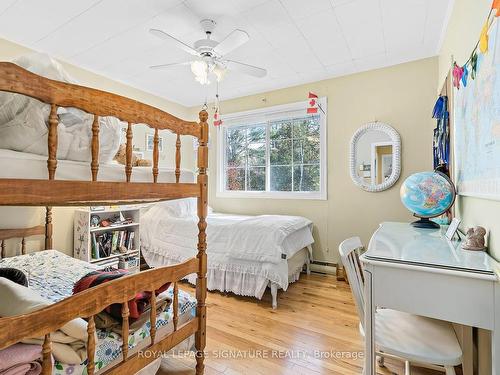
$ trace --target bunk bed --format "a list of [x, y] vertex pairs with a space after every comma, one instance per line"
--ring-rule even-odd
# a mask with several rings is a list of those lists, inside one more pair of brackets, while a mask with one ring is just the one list
[[[0, 318], [0, 351], [26, 339], [42, 338], [42, 375], [53, 374], [51, 335], [73, 320], [83, 318], [87, 321], [86, 354], [87, 358], [86, 373], [92, 375], [97, 372], [101, 374], [135, 374], [157, 359], [159, 355], [141, 355], [139, 349], [147, 349], [152, 353], [164, 353], [194, 334], [196, 353], [196, 374], [204, 374], [204, 351], [206, 340], [206, 241], [208, 142], [208, 113], [203, 109], [199, 114], [199, 123], [181, 120], [168, 113], [125, 97], [78, 85], [51, 80], [32, 73], [12, 63], [0, 62], [0, 91], [24, 95], [50, 105], [47, 145], [47, 179], [35, 178], [31, 175], [13, 178], [0, 176], [0, 206], [47, 206], [45, 226], [21, 229], [0, 229], [1, 255], [5, 256], [5, 240], [12, 238], [22, 238], [22, 251], [25, 251], [25, 238], [32, 235], [45, 235], [45, 256], [58, 256], [52, 249], [52, 221], [51, 206], [85, 206], [140, 203], [192, 197], [197, 198], [198, 231], [196, 256], [176, 265], [161, 267], [122, 277], [88, 289], [26, 314]], [[78, 178], [57, 179], [58, 111], [59, 107], [68, 108], [77, 108], [93, 115], [91, 148], [90, 179]], [[126, 136], [126, 164], [123, 168], [124, 176], [122, 181], [99, 181], [99, 117], [111, 116], [127, 123]], [[103, 369], [95, 368], [96, 335], [95, 316], [112, 304], [121, 304], [121, 358]], [[136, 124], [145, 124], [154, 130], [153, 163], [149, 182], [133, 180], [132, 156], [133, 128]], [[150, 293], [149, 340], [129, 350], [129, 303], [137, 294], [146, 291]], [[199, 145], [197, 153], [198, 171], [196, 182], [181, 182], [181, 139], [182, 135], [197, 137]], [[168, 283], [173, 283], [173, 329], [166, 333], [158, 329], [156, 310], [156, 290]], [[177, 135], [175, 154], [176, 165], [172, 178], [162, 179], [159, 166], [159, 132], [165, 130]], [[197, 275], [195, 316], [190, 319], [179, 319], [178, 302], [180, 292], [176, 282], [193, 273]]]

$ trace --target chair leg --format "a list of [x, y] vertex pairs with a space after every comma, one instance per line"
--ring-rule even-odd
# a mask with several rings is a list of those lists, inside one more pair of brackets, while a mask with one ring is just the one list
[[455, 370], [453, 366], [445, 366], [445, 371], [446, 375], [456, 375], [456, 374]]
[[405, 361], [405, 375], [411, 375], [411, 365], [409, 361]]

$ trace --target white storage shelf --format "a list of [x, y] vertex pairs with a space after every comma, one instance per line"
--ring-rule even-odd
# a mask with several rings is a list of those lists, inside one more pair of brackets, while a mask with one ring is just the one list
[[[140, 268], [140, 208], [132, 206], [120, 207], [106, 207], [102, 210], [97, 211], [93, 211], [89, 209], [79, 209], [75, 211], [74, 226], [74, 257], [104, 268], [119, 268], [119, 260], [125, 258], [129, 259], [131, 263], [135, 264], [124, 266], [123, 261], [121, 267], [133, 272], [138, 272]], [[110, 255], [106, 256], [99, 252], [98, 247], [94, 252], [92, 247], [93, 237], [98, 237], [107, 232], [109, 233], [118, 232], [127, 233], [127, 237], [133, 232], [133, 243], [129, 244], [128, 250], [121, 252], [116, 245]], [[120, 215], [121, 212], [124, 218], [129, 218], [133, 221], [128, 224], [108, 226], [93, 226], [92, 217], [96, 214], [99, 218], [99, 222], [103, 220], [108, 220]]]

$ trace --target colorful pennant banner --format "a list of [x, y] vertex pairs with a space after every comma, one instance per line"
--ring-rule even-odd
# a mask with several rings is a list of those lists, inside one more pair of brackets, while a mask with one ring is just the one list
[[468, 59], [462, 66], [458, 65], [456, 61], [453, 64], [452, 72], [453, 86], [460, 90], [460, 85], [466, 88], [469, 74], [471, 79], [475, 79], [476, 77], [478, 53], [484, 54], [488, 53], [489, 31], [496, 18], [500, 16], [500, 0], [493, 0], [492, 5], [485, 23], [481, 31], [480, 37]]

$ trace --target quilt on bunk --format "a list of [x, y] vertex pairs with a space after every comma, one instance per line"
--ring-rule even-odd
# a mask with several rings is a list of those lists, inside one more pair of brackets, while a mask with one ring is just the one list
[[[30, 288], [36, 291], [43, 297], [55, 303], [72, 295], [72, 290], [75, 283], [88, 273], [96, 270], [96, 267], [90, 264], [68, 256], [55, 250], [48, 250], [4, 259], [0, 259], [0, 267], [10, 267], [20, 269], [27, 275]], [[100, 370], [121, 356], [121, 349], [122, 341], [120, 335], [112, 331], [97, 330], [98, 341], [96, 347], [95, 360], [96, 370]], [[53, 374], [62, 375], [72, 374], [77, 375], [86, 373], [87, 360], [80, 364], [66, 364], [55, 361]], [[180, 321], [183, 314], [195, 315], [196, 300], [188, 293], [179, 290], [179, 311]], [[139, 329], [129, 336], [128, 346], [131, 350], [140, 342], [150, 336], [150, 322], [148, 321]], [[167, 309], [157, 316], [156, 328], [159, 329], [169, 324], [173, 315], [171, 304]], [[166, 292], [173, 298], [173, 287]]]

